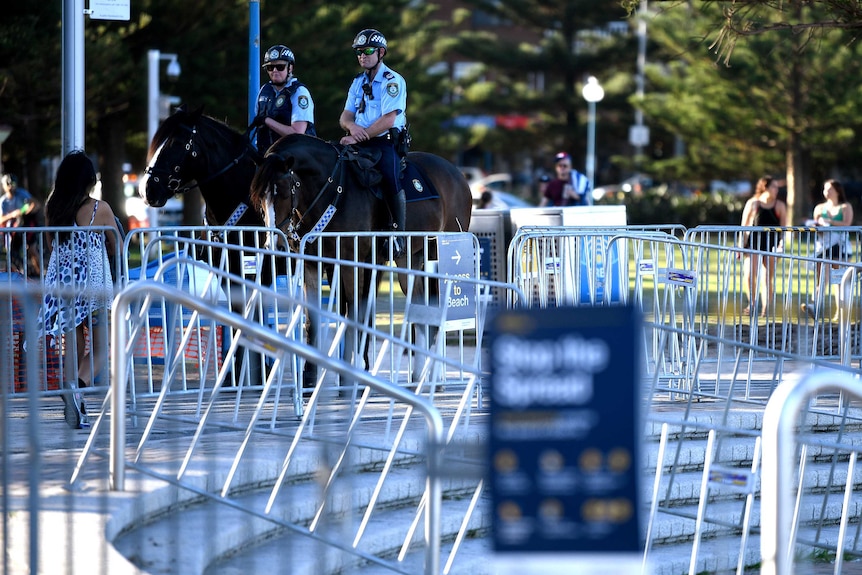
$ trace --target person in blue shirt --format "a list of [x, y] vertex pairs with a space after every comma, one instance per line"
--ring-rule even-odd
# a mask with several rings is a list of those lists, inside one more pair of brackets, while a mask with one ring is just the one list
[[[0, 197], [0, 229], [7, 228], [29, 227], [44, 225], [43, 216], [40, 202], [33, 197], [27, 190], [18, 186], [16, 178], [10, 174], [4, 174], [0, 179], [4, 191]], [[26, 266], [27, 274], [35, 277], [41, 274], [41, 260], [38, 247], [38, 234], [34, 233], [10, 232], [0, 234], [0, 238], [6, 251], [10, 254], [12, 268], [23, 272]], [[25, 255], [28, 260], [28, 265], [24, 266]]]
[[[406, 135], [407, 122], [406, 117], [407, 90], [404, 78], [382, 62], [387, 53], [387, 41], [382, 33], [374, 29], [365, 29], [358, 33], [351, 45], [363, 71], [355, 77], [350, 87], [339, 122], [341, 127], [348, 133], [341, 139], [341, 144], [350, 144], [378, 149], [383, 153], [377, 167], [382, 175], [383, 193], [393, 219], [393, 230], [402, 232], [405, 228], [406, 212], [405, 191], [399, 187], [399, 176], [401, 160], [398, 149]], [[398, 241], [394, 247], [396, 257], [403, 251]]]
[[4, 174], [0, 180], [4, 192], [0, 201], [0, 227], [18, 227], [25, 216], [36, 211], [39, 207], [39, 204], [27, 190], [17, 186], [17, 180], [10, 174]]
[[293, 133], [304, 133], [315, 137], [316, 133], [314, 122], [314, 105], [309, 89], [294, 76], [295, 58], [293, 51], [285, 45], [278, 44], [271, 47], [264, 54], [264, 68], [270, 79], [259, 91], [256, 107], [256, 115], [253, 125], [258, 128], [256, 141], [258, 150], [263, 153], [280, 137]]

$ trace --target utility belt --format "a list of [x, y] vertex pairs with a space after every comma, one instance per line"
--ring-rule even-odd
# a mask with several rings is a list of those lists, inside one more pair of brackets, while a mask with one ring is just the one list
[[405, 127], [404, 129], [393, 128], [389, 129], [386, 133], [382, 134], [378, 137], [391, 142], [395, 148], [396, 152], [399, 156], [406, 156], [410, 149], [412, 139], [409, 133], [409, 127]]

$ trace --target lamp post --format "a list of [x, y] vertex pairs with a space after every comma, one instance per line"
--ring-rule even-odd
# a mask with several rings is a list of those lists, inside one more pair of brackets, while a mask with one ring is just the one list
[[[181, 70], [176, 54], [163, 54], [158, 50], [148, 50], [148, 138], [147, 143], [151, 143], [161, 118], [160, 110], [162, 103], [162, 96], [160, 93], [160, 61], [168, 61], [167, 74], [170, 79], [175, 79], [179, 77]], [[173, 97], [169, 97], [168, 104], [179, 101]]]
[[604, 96], [604, 91], [596, 78], [591, 75], [581, 91], [584, 98], [588, 103], [589, 114], [588, 115], [588, 135], [586, 165], [587, 176], [590, 183], [590, 190], [594, 189], [595, 181], [595, 139], [596, 103], [602, 100]]

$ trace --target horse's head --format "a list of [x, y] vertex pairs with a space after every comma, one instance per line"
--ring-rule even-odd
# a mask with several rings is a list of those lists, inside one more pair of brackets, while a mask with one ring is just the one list
[[315, 205], [314, 200], [325, 185], [338, 153], [330, 144], [313, 137], [298, 134], [283, 137], [271, 147], [258, 167], [250, 188], [251, 203], [260, 213], [267, 226], [282, 229], [291, 240], [297, 240], [314, 222], [301, 229], [301, 223], [306, 221], [309, 210], [315, 213], [327, 205]]
[[163, 122], [157, 130], [150, 145], [148, 153], [148, 166], [144, 177], [139, 184], [139, 193], [149, 206], [161, 207], [174, 195], [185, 191], [189, 183], [194, 179], [195, 162], [199, 152], [196, 146], [197, 126], [202, 116], [202, 110], [190, 112], [183, 106]]

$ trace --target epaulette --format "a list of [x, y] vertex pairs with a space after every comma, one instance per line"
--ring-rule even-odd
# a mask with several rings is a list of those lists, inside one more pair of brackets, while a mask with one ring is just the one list
[[395, 74], [388, 70], [384, 72], [383, 77], [387, 79], [387, 80], [395, 78]]
[[360, 72], [360, 73], [356, 75], [354, 79], [357, 79], [361, 77], [365, 72]]

